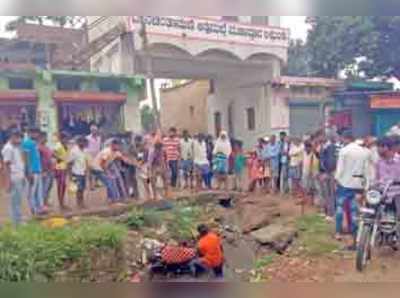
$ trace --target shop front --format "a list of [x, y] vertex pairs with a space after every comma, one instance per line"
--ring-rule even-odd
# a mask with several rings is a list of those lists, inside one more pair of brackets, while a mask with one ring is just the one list
[[90, 131], [90, 125], [95, 124], [99, 127], [103, 134], [108, 135], [120, 132], [124, 129], [124, 117], [123, 108], [128, 96], [124, 93], [87, 92], [63, 91], [56, 91], [53, 96], [57, 105], [58, 121], [58, 126], [60, 131], [68, 132], [72, 135], [87, 135]]
[[371, 109], [373, 110], [374, 132], [379, 137], [386, 135], [391, 128], [396, 124], [400, 123], [400, 93], [396, 92], [397, 93], [391, 93], [371, 96], [370, 103]]
[[7, 90], [3, 91], [0, 91], [0, 143], [4, 143], [7, 133], [11, 128], [25, 129], [36, 124], [37, 102], [37, 93], [34, 91], [12, 91]]

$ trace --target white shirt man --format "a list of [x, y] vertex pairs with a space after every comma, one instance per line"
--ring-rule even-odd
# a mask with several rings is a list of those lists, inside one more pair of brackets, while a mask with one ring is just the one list
[[85, 176], [87, 171], [88, 165], [88, 154], [77, 145], [75, 145], [71, 150], [69, 158], [69, 162], [73, 164], [71, 170], [73, 175], [81, 176]]
[[193, 144], [194, 164], [198, 166], [206, 165], [208, 164], [207, 153], [207, 148], [206, 143], [203, 139], [203, 141], [195, 140]]
[[335, 178], [339, 185], [346, 188], [350, 189], [361, 190], [366, 188], [368, 182], [367, 180], [369, 176], [369, 163], [370, 157], [368, 151], [364, 148], [356, 143], [357, 142], [352, 142], [340, 150]]
[[17, 132], [13, 132], [8, 143], [4, 147], [2, 151], [3, 161], [5, 166], [7, 177], [6, 175], [7, 187], [10, 192], [11, 204], [11, 216], [14, 223], [16, 225], [20, 224], [22, 219], [21, 207], [23, 196], [27, 194], [25, 194], [25, 164], [20, 146], [21, 139], [21, 135]]
[[181, 156], [182, 160], [193, 160], [193, 140], [190, 138], [184, 139], [186, 138], [182, 138], [180, 142]]

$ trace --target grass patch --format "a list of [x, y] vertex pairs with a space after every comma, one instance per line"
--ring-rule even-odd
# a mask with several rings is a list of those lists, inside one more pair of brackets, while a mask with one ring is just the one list
[[319, 256], [331, 253], [339, 248], [339, 244], [331, 237], [332, 229], [331, 225], [326, 222], [324, 218], [317, 214], [307, 215], [300, 218], [296, 221], [296, 225], [299, 232], [299, 245], [304, 247], [305, 251], [308, 255], [315, 256]]
[[62, 228], [54, 229], [45, 228], [38, 223], [31, 223], [21, 227], [16, 230], [10, 227], [4, 227], [0, 232], [0, 282], [13, 282], [34, 281], [39, 277], [44, 277], [48, 280], [52, 280], [55, 273], [63, 269], [65, 264], [81, 260], [88, 256], [91, 251], [95, 249], [111, 249], [119, 247], [126, 233], [126, 228], [122, 226], [109, 223], [94, 222], [86, 221], [75, 225], [69, 225]]
[[[137, 208], [131, 211], [123, 222], [128, 228], [152, 235], [151, 231], [164, 225], [166, 228], [166, 235], [171, 238], [177, 241], [189, 241], [195, 239], [197, 225], [200, 223], [201, 217], [206, 212], [200, 207], [191, 205], [190, 202], [180, 201], [173, 209], [166, 211], [157, 211], [157, 210]], [[154, 228], [152, 229], [145, 229], [147, 228]]]
[[161, 226], [163, 221], [163, 216], [162, 212], [150, 209], [149, 210], [145, 210], [137, 208], [138, 209], [133, 209], [128, 215], [126, 220], [124, 222], [129, 228], [135, 230], [139, 230], [146, 227], [152, 228], [156, 228]]
[[184, 240], [191, 240], [195, 238], [197, 225], [199, 224], [201, 215], [201, 208], [196, 206], [178, 205], [172, 211], [167, 218], [167, 225], [168, 231], [171, 237], [172, 238], [179, 241]]
[[269, 266], [274, 262], [276, 255], [274, 254], [272, 255], [265, 256], [257, 260], [255, 264], [255, 268], [256, 270], [260, 270], [264, 269]]

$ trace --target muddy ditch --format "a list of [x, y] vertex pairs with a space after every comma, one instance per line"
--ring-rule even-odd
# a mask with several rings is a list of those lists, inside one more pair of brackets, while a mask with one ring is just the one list
[[223, 237], [224, 251], [226, 262], [225, 270], [226, 280], [249, 281], [256, 275], [257, 268], [267, 256], [278, 254], [283, 254], [286, 250], [295, 240], [297, 233], [291, 222], [284, 220], [281, 216], [279, 201], [266, 199], [259, 200], [249, 199], [237, 194], [206, 193], [191, 197], [180, 198], [174, 201], [165, 201], [149, 202], [118, 216], [109, 219], [129, 226], [131, 230], [124, 248], [128, 266], [127, 276], [133, 275], [144, 270], [147, 257], [155, 247], [161, 243], [176, 244], [184, 240], [194, 245], [197, 225], [204, 222]]

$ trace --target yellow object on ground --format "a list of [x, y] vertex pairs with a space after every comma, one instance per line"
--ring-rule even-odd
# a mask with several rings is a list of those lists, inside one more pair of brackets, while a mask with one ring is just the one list
[[61, 228], [68, 224], [68, 221], [65, 219], [60, 217], [56, 217], [54, 218], [50, 218], [42, 222], [42, 225], [45, 227], [53, 229], [56, 228]]

